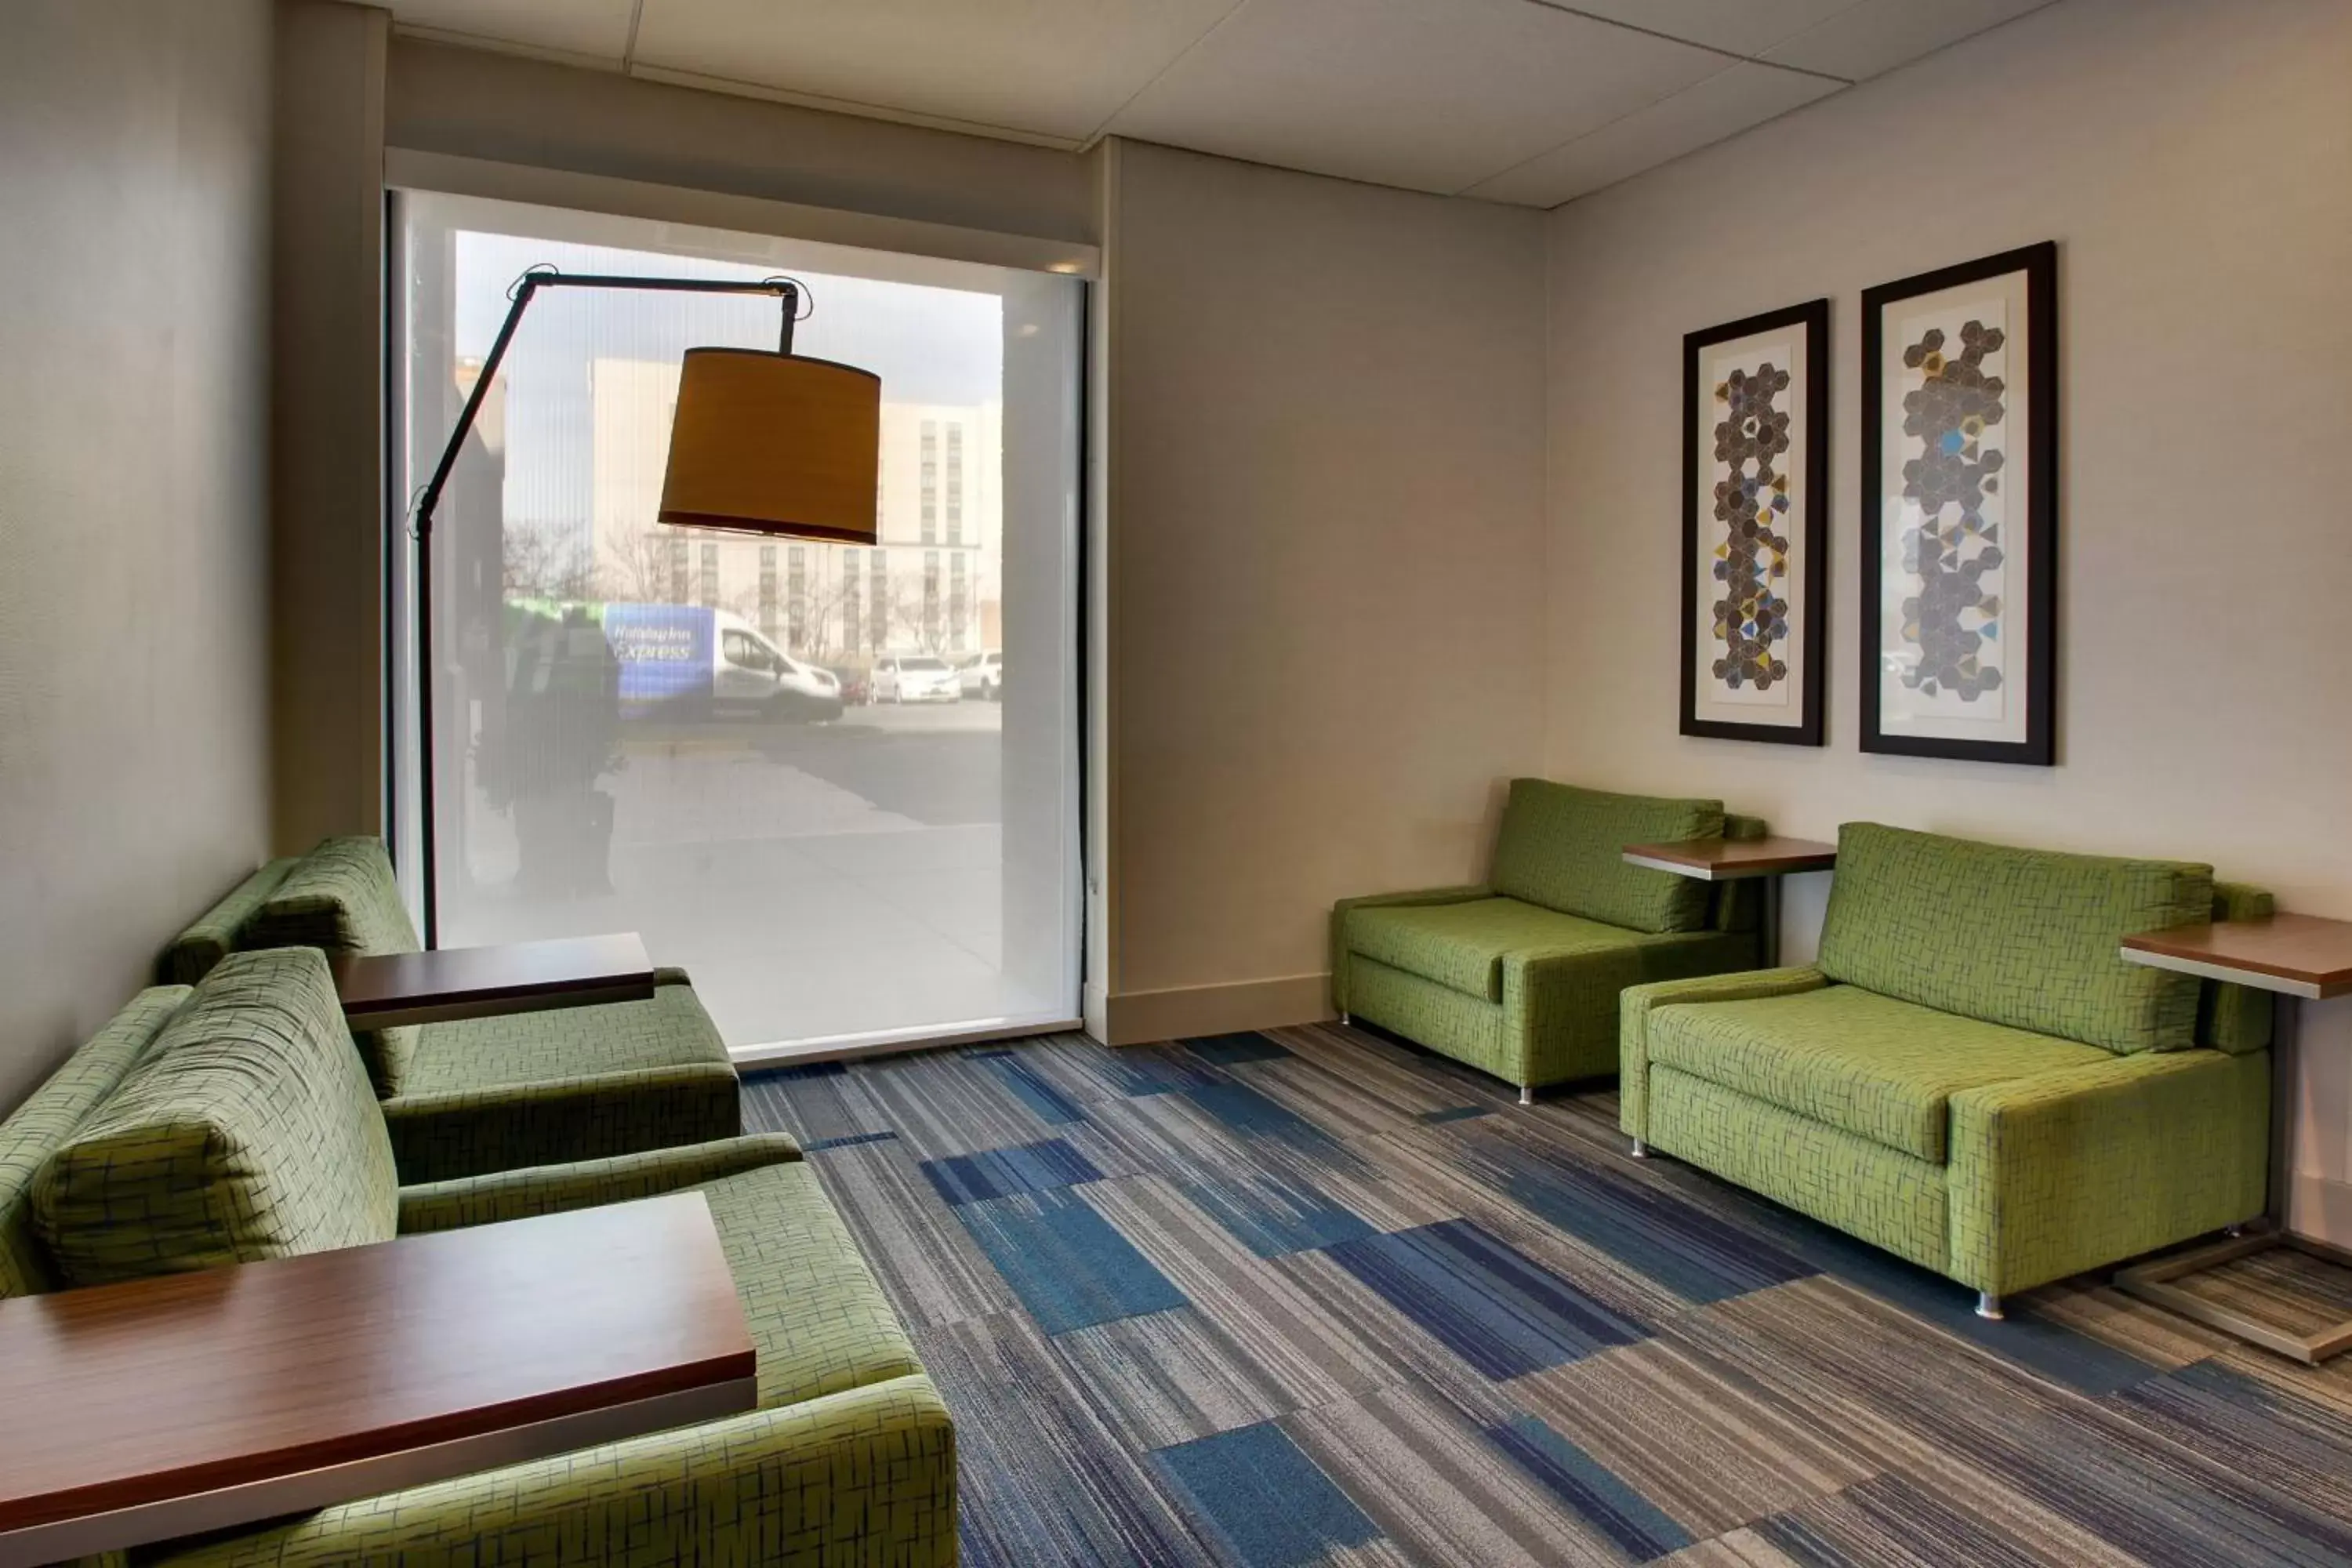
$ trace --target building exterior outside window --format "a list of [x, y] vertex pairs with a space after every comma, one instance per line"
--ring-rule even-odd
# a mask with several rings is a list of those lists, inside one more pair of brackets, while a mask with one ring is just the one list
[[796, 654], [809, 647], [809, 626], [806, 546], [796, 544], [789, 548], [788, 610], [790, 648]]
[[700, 547], [700, 584], [699, 604], [715, 608], [719, 603], [719, 545], [714, 542], [704, 542]]
[[778, 590], [776, 568], [776, 546], [762, 544], [760, 548], [759, 571], [759, 622], [763, 635], [772, 642], [775, 638], [778, 618]]
[[862, 602], [860, 574], [862, 552], [853, 549], [844, 552], [842, 585], [840, 595], [842, 627], [842, 645], [845, 652], [854, 655], [862, 646], [861, 618]]
[[935, 542], [938, 531], [939, 426], [935, 420], [924, 420], [921, 428], [920, 485], [920, 535], [922, 542], [929, 543]]
[[950, 560], [950, 591], [949, 600], [949, 647], [959, 651], [967, 647], [968, 559], [965, 552], [955, 552]]
[[688, 580], [689, 559], [689, 545], [684, 538], [671, 540], [669, 548], [670, 568], [670, 601], [681, 605], [688, 602]]
[[963, 447], [963, 426], [959, 423], [948, 425], [946, 432], [946, 485], [945, 500], [947, 542], [951, 545], [962, 544]]

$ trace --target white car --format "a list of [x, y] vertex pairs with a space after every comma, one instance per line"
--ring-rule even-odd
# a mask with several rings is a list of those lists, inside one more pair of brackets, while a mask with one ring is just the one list
[[982, 700], [997, 700], [1001, 699], [1003, 681], [1003, 655], [1001, 650], [989, 650], [964, 660], [959, 667], [961, 693], [967, 698], [977, 698]]
[[943, 658], [928, 655], [887, 655], [877, 660], [871, 674], [874, 702], [954, 702], [961, 700], [962, 689], [957, 670]]

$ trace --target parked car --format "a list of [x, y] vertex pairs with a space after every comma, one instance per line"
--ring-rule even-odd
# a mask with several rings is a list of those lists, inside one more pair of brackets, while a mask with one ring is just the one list
[[791, 722], [838, 719], [844, 705], [838, 680], [829, 669], [791, 658], [740, 617], [710, 607], [643, 604], [613, 604], [604, 606], [602, 620], [605, 638], [619, 664], [618, 696], [625, 717], [677, 706], [715, 714], [744, 714]]
[[958, 668], [961, 694], [967, 698], [978, 698], [984, 700], [998, 700], [1001, 696], [1003, 657], [1001, 650], [988, 650], [964, 660]]
[[877, 661], [872, 674], [875, 702], [954, 702], [961, 700], [962, 689], [957, 670], [943, 658], [928, 655], [887, 655]]

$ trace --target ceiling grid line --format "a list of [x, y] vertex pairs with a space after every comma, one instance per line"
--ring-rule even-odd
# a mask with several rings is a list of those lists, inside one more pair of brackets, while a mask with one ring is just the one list
[[1151, 88], [1241, 13], [1253, 0], [1234, 0], [1231, 5], [1189, 43], [1168, 58], [1165, 63], [1099, 121], [1079, 145], [1078, 152], [1088, 152], [1108, 134], [1109, 126]]
[[[1698, 39], [1683, 37], [1553, 0], [1522, 0], [1528, 5], [1662, 40], [1707, 51], [1735, 61], [1759, 65], [1838, 82], [1843, 86], [1854, 85], [1853, 79], [1771, 60], [1761, 54], [1746, 53]], [[1844, 9], [1852, 10], [1865, 0], [1855, 0]]]

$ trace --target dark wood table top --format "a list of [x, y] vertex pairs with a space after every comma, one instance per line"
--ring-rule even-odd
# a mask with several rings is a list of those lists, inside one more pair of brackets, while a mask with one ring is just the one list
[[2263, 920], [2195, 924], [2135, 934], [2123, 939], [2123, 957], [2129, 962], [2219, 978], [2317, 1000], [2352, 994], [2352, 922], [2284, 912]]
[[43, 1562], [266, 1518], [752, 1407], [756, 1357], [704, 1196], [688, 1193], [315, 1254], [0, 1302], [0, 1561]]
[[331, 955], [330, 964], [347, 1020], [354, 1028], [381, 1029], [404, 1025], [649, 998], [654, 993], [654, 967], [639, 935], [625, 933], [376, 956]]
[[1748, 841], [1715, 837], [1676, 842], [1625, 846], [1623, 855], [1626, 862], [1706, 880], [1725, 880], [1832, 869], [1838, 852], [1834, 844], [1774, 836]]

